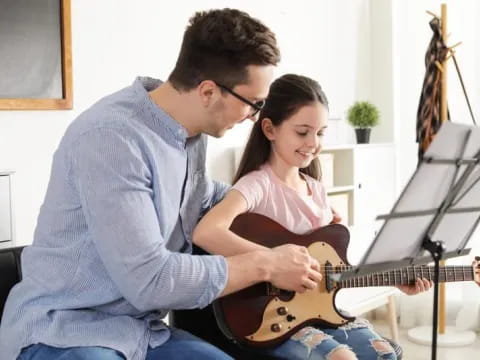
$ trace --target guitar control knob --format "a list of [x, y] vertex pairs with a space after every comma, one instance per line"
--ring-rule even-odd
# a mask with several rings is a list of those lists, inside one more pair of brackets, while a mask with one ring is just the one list
[[296, 317], [290, 314], [288, 316], [287, 314], [286, 320], [290, 322], [296, 320]]
[[277, 313], [280, 315], [286, 315], [288, 313], [288, 309], [286, 307], [282, 306], [283, 307], [279, 307], [277, 310]]
[[271, 325], [271, 330], [274, 332], [280, 332], [282, 327], [281, 324], [275, 323]]

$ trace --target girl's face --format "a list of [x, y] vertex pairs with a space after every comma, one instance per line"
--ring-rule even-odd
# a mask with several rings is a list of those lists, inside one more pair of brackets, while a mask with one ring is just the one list
[[306, 168], [321, 150], [322, 140], [324, 134], [327, 126], [328, 112], [324, 105], [317, 101], [316, 102], [302, 107], [289, 118], [285, 120], [278, 126], [273, 126], [269, 119], [264, 119], [262, 125], [263, 130], [268, 139], [272, 142], [272, 156], [286, 165], [299, 168]]

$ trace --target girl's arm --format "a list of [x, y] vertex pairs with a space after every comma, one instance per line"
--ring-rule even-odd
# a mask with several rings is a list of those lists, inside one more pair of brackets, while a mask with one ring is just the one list
[[229, 229], [234, 219], [239, 215], [247, 211], [247, 203], [244, 197], [238, 190], [232, 189], [225, 197], [225, 198], [210, 210], [202, 219], [196, 227], [193, 234], [193, 243], [210, 253], [222, 255], [226, 257], [253, 251], [258, 250], [267, 250], [268, 248], [254, 243], [233, 233]]
[[219, 254], [226, 257], [228, 268], [228, 278], [226, 286], [219, 296], [224, 296], [261, 281], [267, 281], [272, 283], [277, 287], [302, 293], [309, 289], [314, 289], [322, 278], [318, 261], [310, 256], [306, 247], [289, 244], [270, 249], [254, 243], [235, 234], [229, 229], [235, 217], [247, 211], [247, 202], [240, 192], [234, 189], [228, 193], [224, 199], [210, 210], [203, 218], [194, 230], [193, 237], [194, 244], [213, 254]]

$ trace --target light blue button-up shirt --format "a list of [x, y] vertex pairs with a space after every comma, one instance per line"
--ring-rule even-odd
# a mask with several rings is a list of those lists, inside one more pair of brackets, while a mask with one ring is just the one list
[[132, 360], [144, 359], [148, 346], [157, 347], [169, 338], [169, 330], [160, 320], [171, 309], [204, 307], [215, 299], [225, 287], [228, 273], [225, 259], [220, 256], [190, 256], [192, 231], [202, 213], [222, 198], [228, 186], [207, 179], [205, 172], [206, 139], [204, 135], [188, 138], [186, 130], [151, 101], [147, 93], [162, 82], [148, 78], [138, 78], [133, 85], [104, 98], [80, 115], [68, 128], [54, 156], [51, 176], [44, 203], [41, 208], [32, 246], [25, 248], [22, 257], [23, 280], [12, 289], [6, 304], [0, 330], [0, 360], [14, 360], [23, 348], [36, 343], [42, 343], [57, 347], [100, 346], [116, 349]]

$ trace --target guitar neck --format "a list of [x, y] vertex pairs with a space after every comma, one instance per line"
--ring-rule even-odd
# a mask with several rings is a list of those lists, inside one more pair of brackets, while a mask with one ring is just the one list
[[[424, 278], [433, 281], [435, 276], [435, 268], [432, 266], [411, 266], [400, 269], [366, 275], [364, 276], [337, 282], [337, 287], [340, 288], [365, 287], [380, 286], [386, 286], [409, 285], [414, 284], [417, 278]], [[439, 282], [474, 281], [474, 272], [472, 266], [445, 266], [439, 268]], [[338, 272], [342, 272], [351, 268], [346, 266]]]

